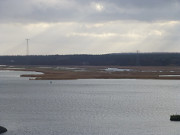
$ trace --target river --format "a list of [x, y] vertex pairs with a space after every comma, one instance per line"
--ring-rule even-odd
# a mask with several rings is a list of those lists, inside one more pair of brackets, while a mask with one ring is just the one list
[[18, 77], [23, 74], [28, 72], [6, 71], [0, 71], [0, 125], [5, 127], [9, 130], [5, 135], [179, 135], [180, 131], [180, 122], [171, 122], [169, 119], [170, 114], [180, 113], [180, 81], [176, 80], [158, 80], [114, 79], [91, 79], [69, 80], [56, 80], [51, 82], [47, 80], [30, 80], [27, 78]]

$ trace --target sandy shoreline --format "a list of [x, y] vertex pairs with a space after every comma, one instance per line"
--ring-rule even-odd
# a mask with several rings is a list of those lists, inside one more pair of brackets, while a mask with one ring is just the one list
[[30, 71], [41, 72], [44, 74], [35, 74], [21, 75], [21, 77], [27, 77], [32, 78], [36, 80], [56, 80], [77, 79], [173, 79], [180, 80], [180, 67], [133, 67], [129, 66], [125, 67], [115, 66], [2, 66], [1, 65], [0, 70], [4, 70], [25, 71]]

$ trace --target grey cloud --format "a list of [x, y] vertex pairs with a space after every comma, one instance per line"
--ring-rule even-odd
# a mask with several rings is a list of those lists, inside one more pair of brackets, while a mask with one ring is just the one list
[[23, 0], [1, 0], [0, 3], [0, 21], [3, 22], [8, 22], [6, 21], [13, 22], [55, 22], [62, 21], [71, 20], [75, 17], [74, 13], [77, 13], [75, 6], [68, 3], [68, 2], [64, 4], [63, 3], [51, 4], [52, 3], [45, 0], [36, 0], [38, 1], [33, 0], [29, 1]]
[[[179, 2], [179, 0], [113, 0], [113, 4], [114, 3], [120, 6], [122, 5], [128, 7], [148, 8], [160, 7], [169, 6], [172, 4]], [[111, 0], [110, 0], [106, 0], [104, 1], [111, 2]]]
[[74, 21], [79, 22], [77, 21], [92, 22], [104, 21], [125, 20], [136, 20], [147, 21], [170, 20], [179, 20], [180, 18], [179, 13], [180, 15], [180, 0], [102, 0], [98, 2], [104, 6], [104, 10], [100, 12], [94, 10], [91, 4], [92, 2], [97, 3], [97, 1], [88, 0], [84, 1], [85, 0], [75, 0], [77, 1], [71, 0], [61, 1], [55, 0], [51, 1], [45, 0], [0, 0], [0, 21], [3, 22], [53, 22], [70, 21]]

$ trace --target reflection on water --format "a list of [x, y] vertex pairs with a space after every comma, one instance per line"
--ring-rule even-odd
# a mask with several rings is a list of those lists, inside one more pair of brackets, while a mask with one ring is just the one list
[[84, 135], [171, 135], [169, 134], [179, 135], [180, 130], [178, 122], [169, 122], [169, 115], [173, 113], [180, 112], [180, 83], [176, 80], [126, 80], [114, 79], [100, 80], [96, 79], [76, 80], [66, 80], [52, 81], [52, 85], [49, 81], [38, 81], [32, 80], [30, 81], [26, 78], [20, 78], [18, 77], [21, 72], [13, 72], [6, 71], [0, 72], [0, 108], [1, 106], [0, 115], [0, 125], [8, 128], [6, 135]]

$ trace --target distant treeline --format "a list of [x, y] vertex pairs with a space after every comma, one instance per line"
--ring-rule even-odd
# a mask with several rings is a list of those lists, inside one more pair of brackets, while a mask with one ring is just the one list
[[119, 53], [117, 54], [113, 54], [93, 55], [50, 55], [44, 56], [40, 55], [22, 56], [0, 56], [0, 65], [65, 65], [81, 65], [98, 66], [102, 66], [111, 65], [116, 66], [114, 65], [123, 66], [180, 66], [180, 53]]

